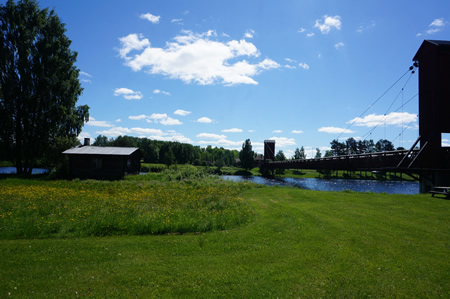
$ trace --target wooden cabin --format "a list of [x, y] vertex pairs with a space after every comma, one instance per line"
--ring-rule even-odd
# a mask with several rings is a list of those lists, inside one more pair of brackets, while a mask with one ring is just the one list
[[110, 179], [120, 179], [126, 174], [135, 174], [140, 172], [140, 162], [142, 155], [139, 148], [123, 147], [106, 147], [90, 146], [88, 142], [85, 141], [85, 145], [78, 146], [64, 151], [63, 154], [69, 155], [70, 176], [77, 178]]

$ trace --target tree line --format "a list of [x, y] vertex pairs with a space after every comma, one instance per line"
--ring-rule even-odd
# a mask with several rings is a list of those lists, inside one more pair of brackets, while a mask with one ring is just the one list
[[126, 136], [120, 136], [108, 139], [106, 136], [98, 135], [92, 144], [94, 146], [138, 147], [143, 155], [143, 163], [160, 163], [168, 165], [177, 164], [209, 165], [224, 166], [236, 165], [236, 160], [239, 156], [238, 150], [229, 150], [222, 147], [213, 147], [209, 145], [206, 147], [195, 146], [191, 144], [168, 141], [153, 140], [145, 138]]

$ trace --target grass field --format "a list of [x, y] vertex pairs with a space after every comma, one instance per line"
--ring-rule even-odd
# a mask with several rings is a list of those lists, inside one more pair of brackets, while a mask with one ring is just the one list
[[[235, 184], [244, 207], [249, 207], [253, 215], [249, 222], [223, 230], [217, 228], [205, 233], [196, 232], [181, 234], [149, 235], [132, 236], [128, 234], [104, 237], [78, 237], [70, 234], [61, 239], [50, 235], [43, 239], [21, 238], [0, 240], [0, 297], [70, 297], [81, 296], [104, 297], [252, 297], [450, 297], [450, 265], [448, 256], [450, 247], [450, 201], [423, 195], [394, 195], [346, 192], [320, 192], [278, 187], [242, 188]], [[0, 184], [2, 188], [13, 185], [19, 190], [23, 184], [59, 188], [68, 188], [62, 186], [52, 186], [51, 182], [14, 180], [2, 180]], [[96, 182], [72, 182], [75, 188]], [[138, 184], [143, 182], [128, 180], [122, 184]], [[170, 182], [162, 182], [160, 186], [171, 186]], [[1, 209], [6, 204], [1, 201]]]

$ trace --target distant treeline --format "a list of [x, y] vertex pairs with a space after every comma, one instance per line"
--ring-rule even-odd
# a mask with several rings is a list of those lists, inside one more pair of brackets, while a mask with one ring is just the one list
[[169, 165], [176, 164], [184, 164], [205, 165], [218, 164], [222, 166], [228, 166], [235, 165], [236, 160], [239, 156], [238, 150], [231, 150], [209, 146], [203, 148], [199, 146], [195, 146], [190, 144], [177, 142], [153, 140], [145, 138], [126, 136], [121, 136], [109, 139], [105, 136], [99, 135], [91, 145], [98, 146], [136, 147], [142, 151], [144, 163], [161, 163]]

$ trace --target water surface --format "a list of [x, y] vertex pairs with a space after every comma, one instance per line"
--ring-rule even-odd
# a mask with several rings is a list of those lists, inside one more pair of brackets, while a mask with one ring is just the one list
[[[0, 174], [16, 174], [16, 167], [0, 167]], [[33, 168], [32, 173], [33, 174], [41, 174], [50, 172], [50, 170], [49, 169], [39, 168]]]
[[298, 178], [265, 178], [257, 176], [246, 177], [242, 176], [224, 175], [223, 178], [227, 180], [238, 181], [247, 181], [270, 186], [278, 185], [279, 186], [292, 186], [307, 190], [326, 191], [338, 191], [351, 190], [357, 192], [369, 192], [395, 194], [419, 194], [419, 182], [403, 181], [383, 181], [371, 180], [337, 179]]

